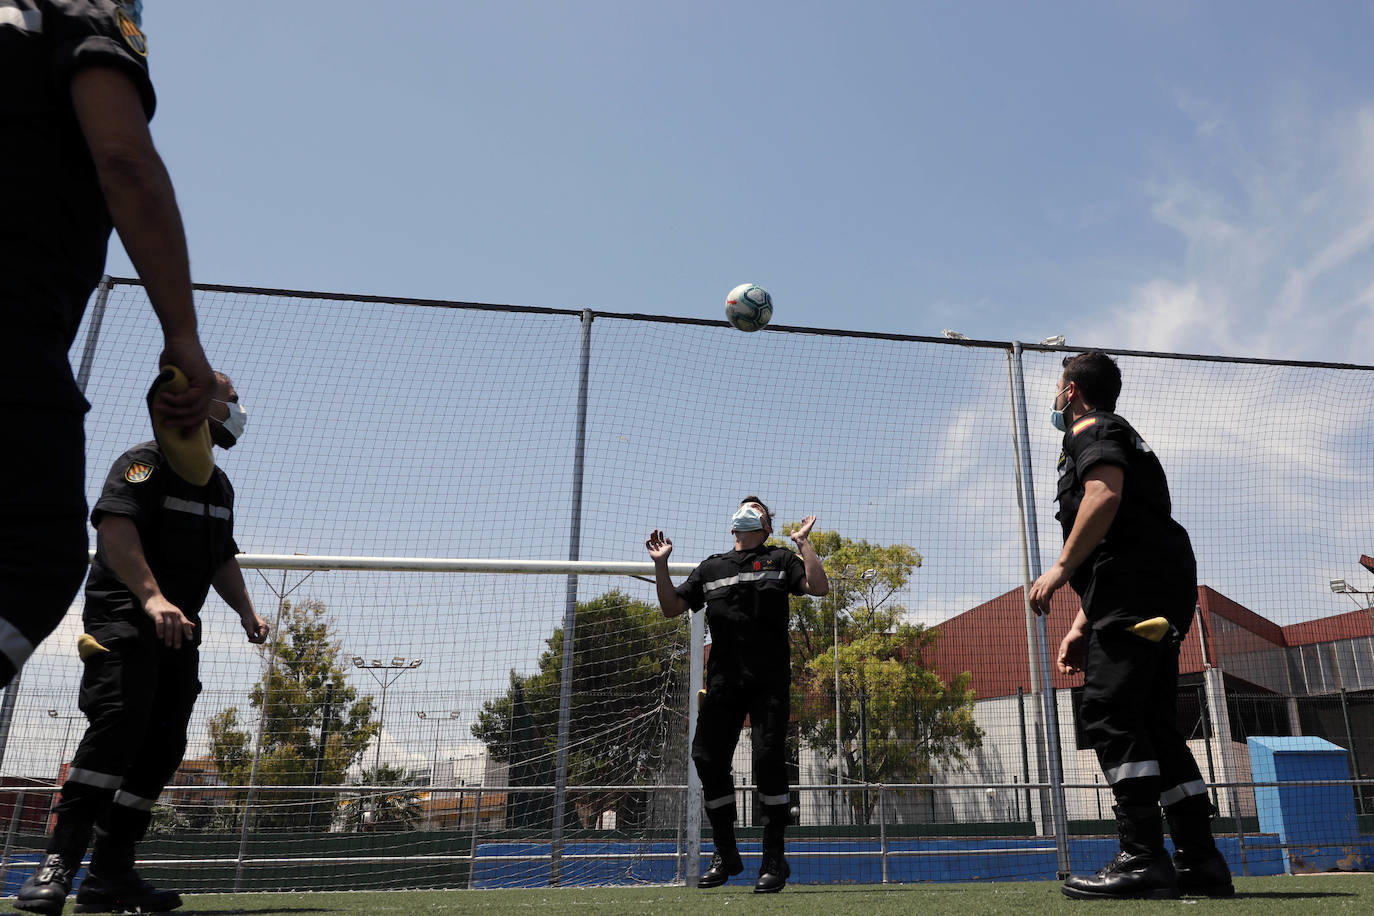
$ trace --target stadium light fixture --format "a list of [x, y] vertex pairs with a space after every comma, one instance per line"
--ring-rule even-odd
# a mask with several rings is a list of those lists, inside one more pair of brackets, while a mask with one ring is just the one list
[[1343, 578], [1335, 578], [1329, 580], [1329, 584], [1330, 590], [1334, 593], [1348, 593], [1354, 590]]
[[1055, 335], [1044, 338], [1041, 342], [1041, 345], [1048, 346], [1064, 346], [1066, 342], [1066, 338], [1062, 335]]
[[409, 660], [402, 656], [393, 656], [389, 664], [375, 658], [369, 659], [365, 664], [362, 656], [351, 656], [355, 666], [367, 671], [381, 688], [381, 701], [378, 720], [377, 743], [374, 759], [374, 771], [380, 769], [381, 736], [385, 715], [387, 690], [406, 672], [419, 667], [423, 661], [422, 657]]

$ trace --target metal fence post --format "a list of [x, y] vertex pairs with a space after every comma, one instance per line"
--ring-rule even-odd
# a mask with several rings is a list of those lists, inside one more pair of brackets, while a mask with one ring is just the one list
[[90, 320], [76, 379], [78, 387], [84, 396], [86, 392], [101, 331], [109, 294], [113, 286], [113, 280], [105, 274], [97, 288]]
[[[1037, 663], [1031, 670], [1038, 670], [1044, 719], [1049, 781], [1060, 878], [1067, 878], [1070, 870], [1066, 804], [1063, 786], [1061, 751], [1056, 694], [1051, 674], [1046, 616], [1038, 614], [1035, 619], [1035, 635]], [[1011, 383], [1014, 419], [1013, 440], [1017, 447], [1018, 494], [1027, 578], [1023, 588], [1027, 603], [1030, 585], [1041, 573], [1031, 458], [1020, 342], [1013, 342], [1011, 354]]]
[[697, 887], [701, 863], [701, 818], [703, 807], [701, 782], [691, 759], [691, 749], [695, 734], [699, 705], [699, 694], [703, 678], [704, 613], [690, 613], [688, 727], [686, 731], [686, 756], [687, 786], [685, 803], [686, 839], [687, 862], [684, 871], [685, 884], [689, 887]]
[[[550, 850], [550, 885], [561, 884], [562, 847], [567, 793], [567, 774], [570, 728], [578, 579], [577, 574], [569, 574], [566, 587], [556, 764], [554, 804]], [[569, 560], [580, 560], [580, 539], [591, 345], [591, 328], [594, 315], [590, 309], [584, 309], [581, 315], [580, 359], [576, 434], [573, 469], [571, 518], [569, 540]]]
[[881, 880], [884, 885], [889, 882], [888, 841], [886, 827], [885, 800], [885, 787], [880, 783], [877, 787], [878, 796], [877, 801], [879, 812], [881, 862]]
[[25, 790], [21, 785], [18, 789], [14, 808], [7, 832], [2, 858], [0, 858], [0, 889], [4, 889], [10, 868], [13, 845], [25, 803]]
[[[483, 793], [480, 787], [475, 795], [475, 804], [474, 817], [470, 843], [468, 889], [472, 889], [475, 885], [476, 857], [476, 852], [478, 840], [478, 832], [480, 823]], [[458, 825], [461, 829], [462, 805], [460, 801]], [[483, 783], [487, 782], [484, 777]]]

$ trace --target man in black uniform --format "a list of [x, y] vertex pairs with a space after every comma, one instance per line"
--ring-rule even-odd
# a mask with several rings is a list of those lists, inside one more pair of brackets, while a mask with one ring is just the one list
[[[1179, 646], [1193, 618], [1197, 591], [1195, 558], [1186, 530], [1173, 519], [1167, 481], [1159, 460], [1138, 433], [1114, 411], [1122, 383], [1119, 368], [1106, 353], [1090, 352], [1067, 358], [1057, 386], [1052, 421], [1064, 433], [1057, 497], [1065, 544], [1059, 559], [1032, 586], [1028, 599], [1038, 614], [1047, 611], [1052, 594], [1067, 582], [1081, 597], [1081, 609], [1061, 645], [1057, 662], [1061, 673], [1086, 672], [1079, 717], [1114, 794], [1121, 845], [1119, 856], [1092, 877], [1070, 876], [1062, 892], [1075, 899], [1172, 898], [1183, 892], [1222, 896], [1234, 893], [1229, 868], [1215, 845], [1209, 822], [1213, 812], [1199, 769], [1178, 728], [1175, 705]], [[1177, 851], [1171, 863], [1163, 846], [1162, 804]]]
[[[147, 829], [155, 802], [182, 760], [190, 715], [201, 686], [197, 674], [201, 626], [199, 613], [211, 586], [238, 615], [250, 642], [263, 643], [269, 629], [254, 610], [235, 556], [239, 551], [233, 537], [233, 489], [225, 473], [216, 467], [208, 484], [196, 486], [175, 475], [156, 442], [146, 442], [125, 452], [112, 467], [90, 520], [98, 533], [98, 550], [87, 581], [81, 654], [85, 665], [79, 703], [90, 723], [75, 754], [55, 810], [56, 824], [42, 865], [20, 890], [15, 906], [33, 912], [59, 914], [94, 829], [95, 842], [88, 873], [76, 895], [79, 910], [124, 909], [159, 912], [181, 905], [177, 893], [154, 888], [134, 872], [135, 846]], [[230, 449], [242, 431], [246, 415], [228, 378], [220, 376], [210, 414], [214, 444]]]
[[206, 416], [215, 382], [198, 340], [184, 235], [172, 187], [147, 129], [156, 102], [147, 71], [147, 43], [139, 27], [135, 2], [120, 6], [110, 0], [6, 0], [0, 4], [0, 126], [6, 175], [0, 184], [0, 403], [8, 433], [28, 449], [24, 485], [0, 491], [0, 686], [7, 685], [41, 641], [59, 624], [86, 573], [87, 555], [83, 415], [89, 406], [75, 383], [67, 357], [87, 301], [101, 277], [112, 223], [142, 279], [164, 330], [164, 348], [158, 365], [177, 364], [191, 384], [185, 395], [161, 395], [158, 408], [175, 428], [198, 428]]
[[765, 544], [772, 532], [770, 511], [756, 496], [746, 497], [730, 521], [736, 547], [727, 553], [713, 555], [696, 567], [682, 586], [674, 588], [666, 565], [673, 543], [656, 529], [645, 543], [654, 561], [657, 595], [666, 618], [705, 607], [712, 640], [708, 664], [706, 692], [700, 706], [692, 751], [713, 836], [714, 852], [709, 869], [700, 878], [699, 887], [718, 887], [743, 870], [734, 833], [736, 808], [731, 762], [745, 716], [749, 716], [754, 745], [754, 774], [764, 814], [764, 833], [761, 868], [753, 891], [766, 894], [782, 890], [791, 871], [784, 857], [784, 831], [790, 817], [786, 740], [790, 716], [789, 594], [826, 595], [830, 589], [822, 564], [808, 538], [816, 517], [808, 516], [791, 536], [798, 553]]

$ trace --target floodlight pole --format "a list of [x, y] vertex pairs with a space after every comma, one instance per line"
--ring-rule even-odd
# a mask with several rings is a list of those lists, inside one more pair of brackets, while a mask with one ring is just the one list
[[[1009, 355], [1014, 418], [1013, 433], [1018, 459], [1016, 464], [1026, 576], [1023, 593], [1027, 602], [1030, 585], [1042, 572], [1036, 515], [1022, 359], [1022, 344], [1014, 341]], [[1056, 839], [1059, 877], [1064, 880], [1070, 873], [1070, 862], [1060, 740], [1055, 690], [1051, 674], [1046, 615], [1037, 615], [1035, 619], [1035, 640], [1038, 645], [1037, 664], [1031, 666], [1033, 671], [1038, 669], [1045, 729], [1045, 741], [1048, 760], [1052, 815]]]

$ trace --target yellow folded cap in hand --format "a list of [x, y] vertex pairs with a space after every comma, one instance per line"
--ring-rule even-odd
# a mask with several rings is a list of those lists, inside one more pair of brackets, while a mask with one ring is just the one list
[[189, 386], [188, 378], [178, 367], [165, 365], [149, 392], [147, 400], [155, 438], [162, 452], [174, 472], [192, 485], [202, 486], [209, 482], [215, 468], [208, 422], [204, 421], [187, 435], [184, 430], [171, 428], [154, 407], [154, 400], [159, 393], [165, 391], [175, 394], [185, 392]]

